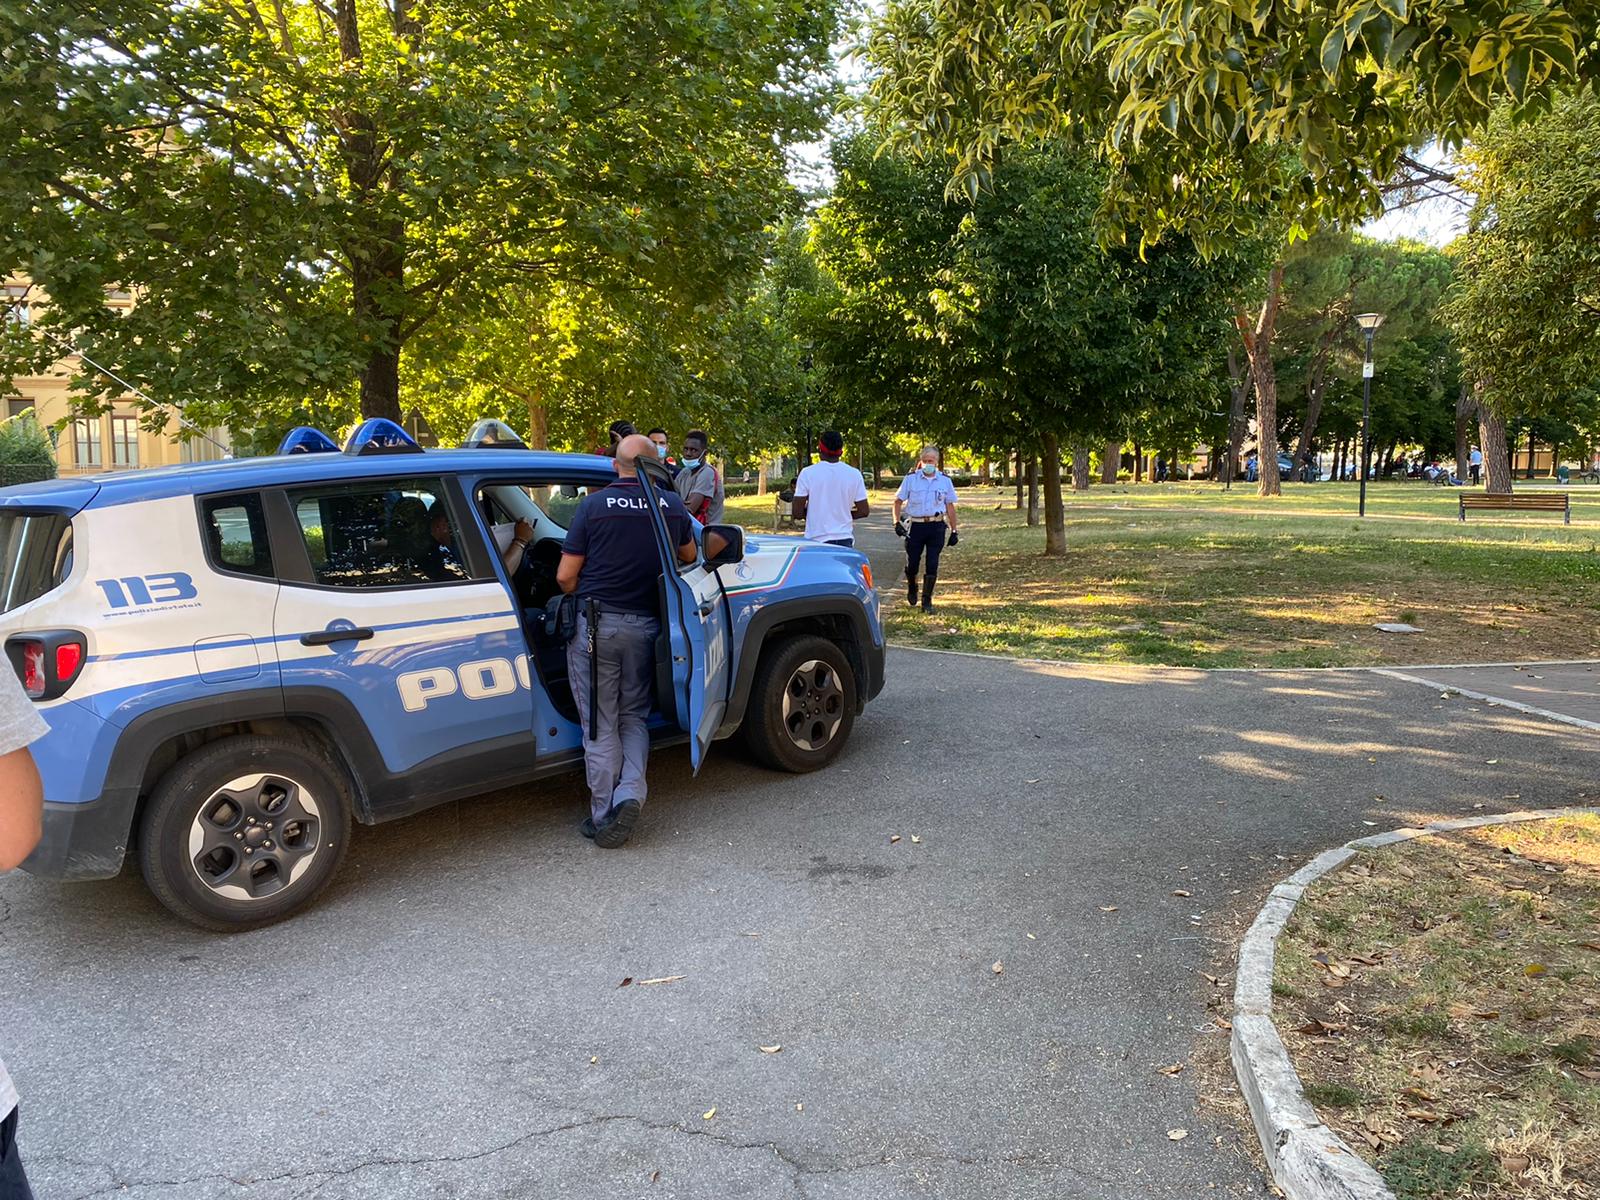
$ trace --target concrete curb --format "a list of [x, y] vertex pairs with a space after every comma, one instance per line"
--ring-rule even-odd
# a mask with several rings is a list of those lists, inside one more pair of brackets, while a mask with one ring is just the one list
[[1320, 1119], [1304, 1095], [1302, 1084], [1270, 1015], [1276, 942], [1308, 885], [1354, 858], [1360, 852], [1439, 833], [1584, 814], [1600, 816], [1600, 807], [1575, 807], [1514, 812], [1490, 816], [1434, 822], [1420, 828], [1403, 828], [1354, 840], [1320, 854], [1273, 889], [1239, 948], [1230, 1056], [1274, 1181], [1288, 1200], [1396, 1200], [1381, 1177]]

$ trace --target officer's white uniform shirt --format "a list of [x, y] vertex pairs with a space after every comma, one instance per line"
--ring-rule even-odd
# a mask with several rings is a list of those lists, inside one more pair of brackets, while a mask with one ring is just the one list
[[794, 496], [807, 498], [805, 537], [810, 540], [829, 541], [853, 538], [852, 511], [855, 503], [869, 499], [862, 472], [842, 461], [824, 461], [811, 463], [798, 474]]
[[945, 515], [947, 504], [955, 504], [957, 499], [954, 486], [948, 476], [941, 472], [929, 479], [919, 469], [906, 477], [896, 495], [905, 505], [905, 517], [919, 518]]

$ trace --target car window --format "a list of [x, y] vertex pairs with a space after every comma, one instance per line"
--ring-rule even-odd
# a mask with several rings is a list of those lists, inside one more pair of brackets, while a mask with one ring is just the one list
[[270, 578], [274, 572], [262, 502], [258, 493], [205, 498], [201, 505], [202, 532], [208, 559], [215, 568], [221, 571]]
[[68, 518], [54, 514], [35, 514], [7, 511], [0, 513], [0, 612], [6, 612], [44, 596], [65, 581], [72, 570], [72, 527]]
[[534, 538], [563, 540], [579, 501], [591, 490], [588, 484], [552, 483], [531, 485], [513, 484], [491, 484], [482, 488], [480, 495], [486, 506], [486, 515], [491, 524], [515, 523], [519, 518], [534, 521]]
[[437, 479], [407, 479], [334, 486], [290, 492], [290, 501], [319, 585], [346, 588], [382, 588], [468, 580], [457, 529]]

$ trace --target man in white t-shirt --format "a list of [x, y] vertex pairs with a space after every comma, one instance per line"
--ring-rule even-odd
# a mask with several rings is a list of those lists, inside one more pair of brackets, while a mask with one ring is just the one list
[[[19, 865], [35, 847], [41, 834], [42, 788], [38, 771], [27, 746], [49, 731], [23, 690], [8, 660], [0, 657], [0, 873]], [[32, 1195], [15, 1145], [18, 1095], [3, 1065], [0, 1061], [0, 1200], [30, 1200]]]
[[797, 478], [791, 510], [796, 520], [804, 519], [806, 539], [848, 547], [853, 547], [853, 520], [868, 516], [869, 504], [864, 479], [860, 471], [841, 460], [843, 444], [840, 432], [829, 430], [822, 433], [818, 446], [820, 460], [804, 468]]

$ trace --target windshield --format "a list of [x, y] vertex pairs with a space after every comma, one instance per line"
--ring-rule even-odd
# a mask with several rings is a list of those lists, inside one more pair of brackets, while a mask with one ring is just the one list
[[0, 612], [9, 612], [42, 596], [61, 584], [70, 573], [72, 557], [70, 519], [58, 514], [33, 514], [0, 512]]

